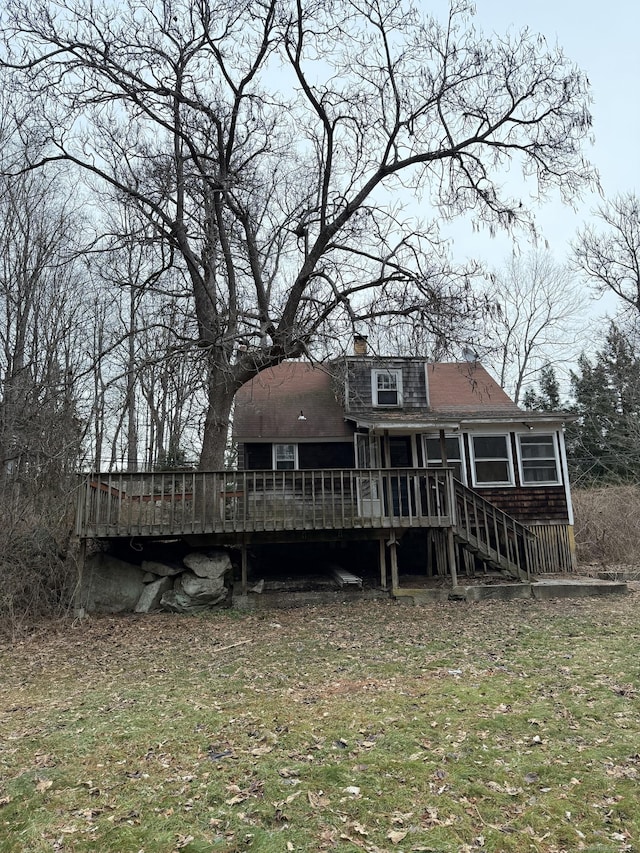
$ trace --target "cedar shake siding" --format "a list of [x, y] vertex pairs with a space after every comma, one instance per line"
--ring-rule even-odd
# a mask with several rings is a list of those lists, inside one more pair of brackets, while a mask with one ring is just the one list
[[478, 494], [525, 525], [543, 521], [547, 523], [569, 523], [566, 495], [564, 486], [519, 487], [502, 488], [485, 487], [474, 489]]
[[354, 412], [384, 407], [376, 407], [372, 398], [372, 371], [379, 370], [399, 371], [402, 377], [402, 404], [399, 408], [406, 410], [424, 409], [428, 407], [428, 394], [425, 375], [425, 362], [386, 358], [382, 359], [348, 359], [346, 368], [348, 396], [347, 407], [347, 412]]

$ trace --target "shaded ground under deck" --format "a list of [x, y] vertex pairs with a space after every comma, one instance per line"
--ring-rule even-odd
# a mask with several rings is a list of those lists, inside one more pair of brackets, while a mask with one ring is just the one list
[[530, 600], [575, 599], [598, 596], [627, 594], [630, 590], [626, 582], [610, 581], [578, 575], [557, 575], [541, 577], [533, 583], [514, 581], [510, 582], [500, 575], [489, 575], [477, 578], [464, 578], [458, 586], [452, 587], [450, 578], [427, 578], [416, 576], [403, 576], [404, 586], [390, 592], [365, 584], [362, 589], [350, 587], [336, 588], [329, 578], [318, 576], [311, 578], [310, 588], [299, 589], [286, 578], [266, 582], [262, 592], [233, 595], [233, 606], [239, 609], [256, 610], [280, 609], [340, 602], [347, 604], [365, 600], [388, 598], [392, 595], [399, 604], [414, 606], [447, 601], [474, 602], [489, 600], [504, 601], [520, 599]]

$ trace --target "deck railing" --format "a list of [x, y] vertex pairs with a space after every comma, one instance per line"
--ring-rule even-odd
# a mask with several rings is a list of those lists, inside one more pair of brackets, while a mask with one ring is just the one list
[[132, 473], [87, 474], [82, 476], [77, 505], [76, 532], [80, 537], [160, 536], [190, 534], [260, 532], [286, 530], [324, 530], [397, 527], [446, 527], [454, 523], [455, 507], [451, 469], [315, 469], [311, 470]]

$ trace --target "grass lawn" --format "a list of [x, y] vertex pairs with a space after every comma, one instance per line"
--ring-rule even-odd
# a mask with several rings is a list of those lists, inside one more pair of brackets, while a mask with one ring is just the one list
[[80, 624], [45, 628], [19, 644], [0, 648], [0, 853], [39, 851], [138, 853], [269, 851], [640, 851], [640, 654], [637, 594], [619, 597], [543, 602], [530, 601], [437, 604], [418, 608], [375, 602], [250, 614], [222, 611], [202, 616], [99, 617]]

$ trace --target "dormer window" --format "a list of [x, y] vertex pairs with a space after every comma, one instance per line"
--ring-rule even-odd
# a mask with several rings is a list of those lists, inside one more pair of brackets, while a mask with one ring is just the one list
[[385, 407], [397, 407], [402, 405], [402, 373], [400, 369], [374, 369], [372, 372], [372, 397], [373, 405]]

